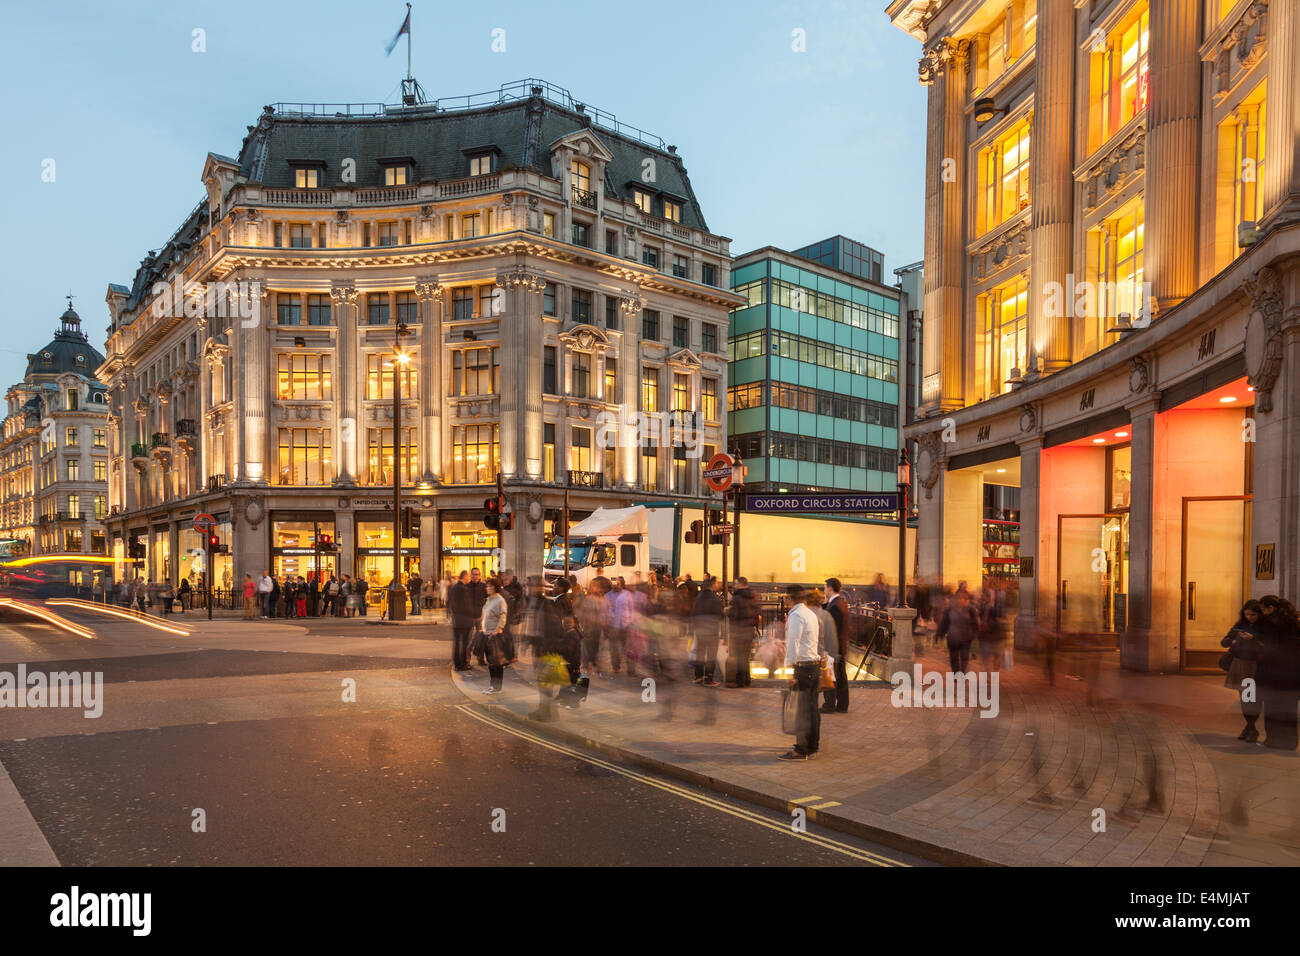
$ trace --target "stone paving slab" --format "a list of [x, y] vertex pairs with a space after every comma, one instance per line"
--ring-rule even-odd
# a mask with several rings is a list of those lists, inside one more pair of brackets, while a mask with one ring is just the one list
[[[1236, 741], [1242, 723], [1236, 699], [1217, 676], [1129, 674], [1106, 660], [1092, 687], [1073, 678], [1071, 662], [1058, 660], [1054, 686], [1029, 658], [1000, 674], [1000, 714], [990, 720], [971, 708], [912, 709], [892, 706], [889, 686], [853, 688], [849, 713], [822, 716], [822, 750], [812, 762], [785, 762], [775, 758], [793, 742], [779, 728], [779, 688], [719, 689], [659, 682], [654, 703], [646, 701], [639, 681], [594, 678], [589, 701], [576, 710], [557, 708], [552, 722], [533, 719], [539, 700], [527, 662], [509, 667], [503, 693], [488, 696], [486, 670], [452, 674], [458, 687], [474, 704], [553, 734], [770, 807], [826, 806], [808, 813], [822, 823], [929, 858], [958, 864], [1099, 866], [1294, 865], [1300, 862], [1300, 757]], [[919, 659], [926, 670], [946, 670], [946, 655], [925, 649]]]

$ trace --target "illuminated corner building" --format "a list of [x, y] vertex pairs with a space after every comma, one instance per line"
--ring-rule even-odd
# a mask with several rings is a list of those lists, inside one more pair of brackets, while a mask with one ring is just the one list
[[[209, 512], [233, 553], [214, 568], [217, 586], [266, 569], [306, 575], [316, 566], [386, 585], [392, 574], [394, 469], [416, 516], [403, 536], [404, 572], [417, 567], [425, 576], [496, 564], [491, 549], [503, 547], [507, 567], [540, 573], [545, 544], [570, 480], [574, 515], [638, 500], [699, 498], [701, 464], [666, 446], [602, 448], [601, 415], [650, 411], [699, 425], [703, 451], [724, 447], [720, 400], [726, 389], [729, 241], [709, 231], [677, 149], [540, 81], [528, 80], [482, 96], [413, 107], [280, 104], [262, 113], [234, 158], [209, 153], [201, 171], [206, 194], [163, 248], [146, 256], [130, 288], [109, 286], [111, 329], [103, 369], [114, 414], [111, 543], [115, 556], [143, 543], [152, 576], [188, 574], [202, 561], [194, 514]], [[501, 471], [515, 526], [501, 537], [483, 526], [483, 508]], [[395, 376], [392, 356], [399, 322], [411, 361]], [[393, 435], [394, 380], [403, 398], [401, 433]], [[316, 545], [328, 533], [339, 551], [318, 556]], [[243, 295], [248, 318], [228, 299]]]
[[[35, 555], [72, 553], [106, 555], [105, 520], [107, 516], [108, 414], [104, 387], [93, 374], [104, 359], [81, 330], [81, 319], [69, 304], [50, 343], [29, 356], [24, 380], [8, 388], [7, 411], [0, 439], [0, 559], [24, 554]], [[88, 578], [65, 582], [89, 588], [94, 581]]]
[[1017, 645], [1033, 646], [1041, 629], [1083, 634], [1117, 650], [1124, 668], [1155, 671], [1215, 666], [1221, 636], [1246, 597], [1300, 592], [1300, 480], [1300, 405], [1295, 401], [1300, 280], [1300, 4], [1241, 0], [996, 0], [947, 4], [894, 0], [887, 14], [924, 46], [918, 72], [928, 92], [923, 370], [920, 418], [906, 433], [919, 442], [920, 570], [954, 585], [992, 574], [1011, 587]]
[[899, 444], [899, 345], [900, 289], [883, 284], [883, 254], [840, 235], [792, 252], [768, 246], [738, 257], [732, 267], [732, 288], [744, 300], [733, 309], [729, 347], [728, 431], [731, 449], [739, 452], [748, 469], [746, 488], [755, 491], [894, 491]]

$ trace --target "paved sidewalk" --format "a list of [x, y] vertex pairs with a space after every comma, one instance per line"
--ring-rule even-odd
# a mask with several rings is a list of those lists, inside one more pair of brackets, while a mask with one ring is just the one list
[[[503, 694], [486, 696], [487, 672], [452, 673], [458, 687], [477, 705], [546, 732], [766, 806], [805, 809], [820, 823], [944, 862], [1013, 865], [1300, 865], [1300, 757], [1236, 741], [1243, 724], [1236, 698], [1219, 676], [1143, 675], [1119, 671], [1111, 657], [1058, 658], [1054, 687], [1031, 658], [1000, 674], [1000, 714], [982, 719], [974, 708], [915, 709], [892, 706], [890, 685], [853, 688], [849, 714], [822, 716], [822, 750], [812, 762], [788, 762], [775, 759], [793, 740], [779, 731], [780, 688], [719, 689], [658, 684], [655, 703], [645, 702], [639, 681], [594, 678], [589, 701], [577, 710], [556, 708], [556, 720], [540, 724], [528, 717], [539, 702], [527, 662], [508, 668]], [[920, 660], [926, 670], [947, 671], [947, 658], [927, 649]]]

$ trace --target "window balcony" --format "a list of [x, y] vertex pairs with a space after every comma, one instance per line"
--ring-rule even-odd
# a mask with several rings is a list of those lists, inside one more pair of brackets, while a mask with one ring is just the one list
[[133, 459], [147, 459], [149, 455], [149, 450], [146, 444], [137, 442], [131, 445], [131, 454]]
[[572, 204], [592, 210], [596, 210], [596, 195], [594, 191], [578, 189], [576, 186], [572, 188]]
[[581, 488], [604, 489], [604, 473], [598, 472], [568, 470], [568, 482], [571, 487]]
[[217, 474], [209, 476], [207, 483], [207, 491], [210, 493], [217, 492], [226, 485], [227, 481], [225, 474]]
[[177, 421], [176, 426], [176, 433], [178, 437], [198, 436], [197, 424], [195, 420], [191, 419], [182, 419]]
[[165, 433], [153, 433], [151, 437], [150, 444], [151, 449], [169, 449], [171, 445], [171, 435]]

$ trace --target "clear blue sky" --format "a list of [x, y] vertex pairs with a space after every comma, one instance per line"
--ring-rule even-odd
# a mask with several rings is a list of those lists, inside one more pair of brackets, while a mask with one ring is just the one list
[[[731, 237], [733, 254], [768, 244], [791, 248], [841, 232], [884, 251], [887, 271], [922, 257], [925, 96], [915, 77], [919, 46], [884, 17], [886, 1], [664, 0], [648, 5], [580, 0], [457, 4], [414, 0], [414, 73], [432, 99], [482, 92], [524, 77], [539, 77], [678, 146], [712, 231]], [[161, 246], [204, 194], [199, 178], [207, 151], [233, 155], [264, 105], [278, 101], [395, 103], [406, 63], [404, 38], [387, 59], [383, 50], [406, 14], [402, 1], [296, 3], [241, 0], [95, 0], [22, 4], [6, 0], [0, 16], [0, 73], [5, 81], [0, 180], [8, 184], [0, 212], [0, 257], [6, 294], [0, 346], [0, 389], [21, 379], [26, 356], [49, 340], [70, 288], [87, 332], [102, 351], [108, 317], [103, 295], [108, 281], [129, 283], [143, 254]], [[492, 53], [492, 30], [505, 29], [506, 52]], [[206, 53], [192, 52], [195, 28], [206, 31]], [[792, 51], [793, 30], [805, 30], [807, 52]], [[53, 158], [55, 181], [42, 182], [44, 160]]]

